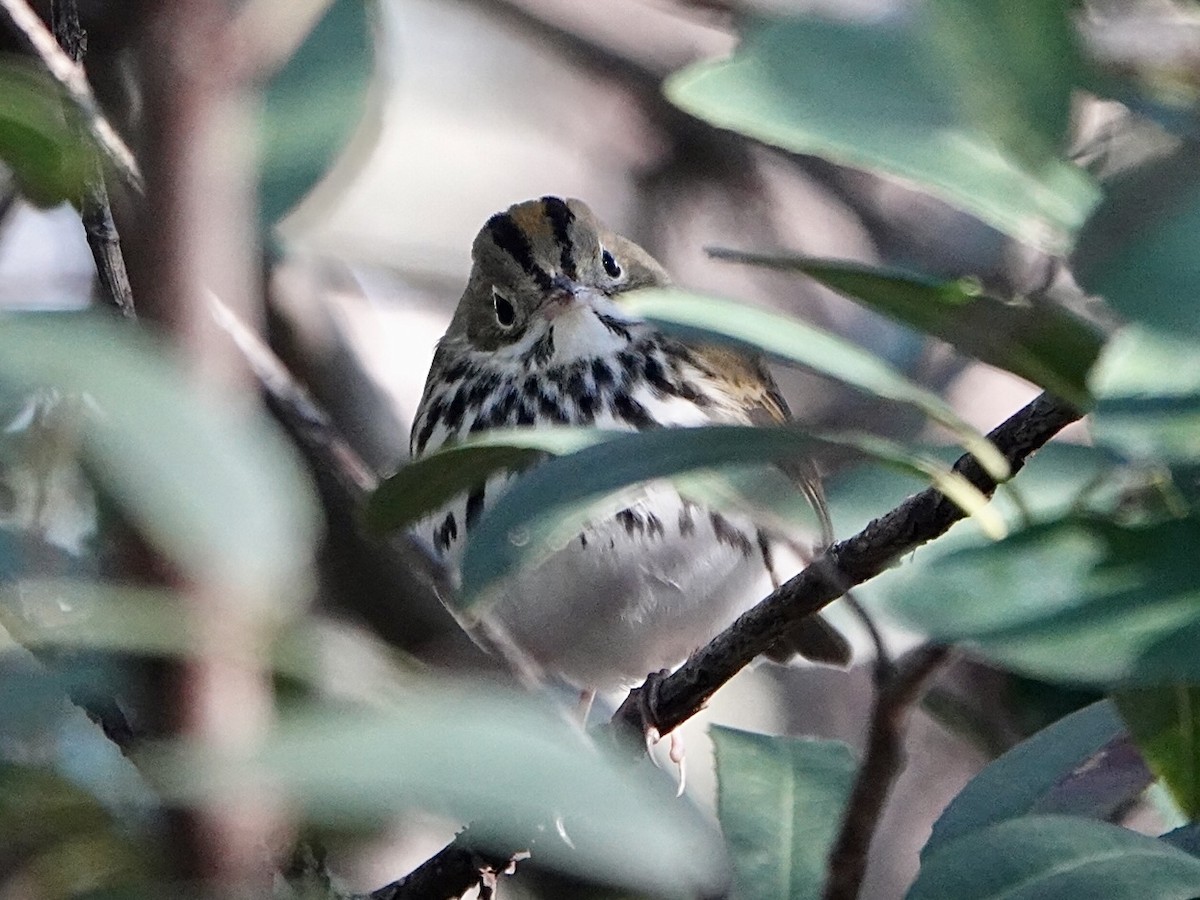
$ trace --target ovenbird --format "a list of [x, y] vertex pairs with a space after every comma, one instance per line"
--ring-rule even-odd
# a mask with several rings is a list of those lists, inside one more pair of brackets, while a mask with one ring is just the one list
[[[605, 228], [582, 201], [546, 197], [518, 204], [491, 217], [474, 241], [469, 281], [444, 337], [439, 342], [412, 430], [411, 449], [414, 458], [488, 428], [562, 423], [625, 430], [722, 424], [770, 424], [785, 421], [790, 414], [769, 373], [759, 361], [722, 348], [683, 343], [624, 311], [617, 301], [623, 292], [670, 282], [663, 268], [642, 248]], [[536, 664], [585, 690], [607, 690], [640, 682], [648, 674], [680, 663], [771, 589], [774, 538], [748, 521], [697, 506], [680, 496], [668, 482], [650, 482], [620, 513], [589, 524], [574, 540], [541, 563], [510, 578], [485, 614], [492, 626]], [[502, 476], [419, 523], [418, 530], [453, 569], [474, 524], [507, 484]], [[818, 617], [803, 620], [788, 638], [796, 651], [821, 662], [846, 663], [850, 652], [844, 638]], [[819, 486], [810, 481], [805, 492], [819, 499]]]

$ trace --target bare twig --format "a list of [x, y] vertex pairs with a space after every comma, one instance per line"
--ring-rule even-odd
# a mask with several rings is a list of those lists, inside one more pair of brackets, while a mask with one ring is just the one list
[[139, 194], [144, 190], [143, 179], [135, 157], [100, 109], [82, 67], [60, 47], [54, 36], [26, 0], [0, 0], [0, 4], [16, 27], [20, 30], [49, 74], [60, 84], [83, 117], [85, 126], [106, 158], [121, 176], [126, 185]]
[[[97, 153], [92, 150], [81, 203], [81, 218], [96, 267], [104, 299], [127, 319], [136, 318], [132, 291], [120, 245], [119, 236], [113, 218], [102, 165]], [[80, 23], [76, 0], [51, 0], [51, 12], [54, 35], [62, 49], [81, 69], [86, 50], [86, 36]]]
[[891, 787], [903, 768], [904, 758], [903, 737], [908, 718], [933, 674], [947, 661], [951, 650], [945, 646], [927, 645], [918, 648], [897, 662], [893, 670], [879, 690], [872, 711], [865, 754], [848, 801], [845, 816], [830, 855], [829, 872], [823, 895], [824, 900], [854, 900], [858, 895], [866, 869], [869, 847]]
[[[962, 510], [938, 491], [930, 487], [866, 526], [861, 533], [836, 544], [696, 653], [676, 672], [657, 683], [654, 707], [660, 733], [668, 733], [702, 709], [714, 692], [774, 642], [794, 622], [823, 608], [854, 586], [878, 575], [902, 556], [942, 534], [965, 515]], [[1027, 459], [1066, 425], [1080, 418], [1082, 413], [1052, 395], [1042, 394], [990, 433], [989, 438], [1006, 458], [1014, 475]], [[998, 485], [969, 454], [957, 460], [953, 469], [989, 497]], [[639, 696], [644, 687], [634, 690], [613, 719], [641, 734], [645, 707]]]

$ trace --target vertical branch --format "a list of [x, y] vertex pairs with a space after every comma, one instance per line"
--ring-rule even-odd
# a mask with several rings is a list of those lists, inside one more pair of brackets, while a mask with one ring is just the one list
[[950, 647], [928, 645], [916, 649], [896, 663], [880, 685], [872, 711], [866, 750], [847, 804], [846, 813], [830, 856], [829, 872], [823, 895], [824, 900], [853, 900], [858, 897], [866, 870], [869, 848], [892, 785], [903, 769], [904, 761], [903, 738], [909, 716], [932, 676], [949, 659]]
[[[214, 322], [210, 298], [215, 293], [234, 315], [254, 329], [261, 320], [261, 294], [256, 283], [258, 252], [252, 143], [254, 124], [237, 45], [228, 40], [234, 5], [225, 0], [144, 0], [136, 5], [144, 105], [142, 154], [147, 190], [141, 217], [139, 311], [169, 339], [196, 384], [249, 409], [256, 401], [243, 360]], [[245, 753], [258, 742], [272, 715], [272, 694], [262, 658], [270, 630], [264, 616], [270, 601], [214, 572], [200, 579], [174, 582], [186, 602], [187, 629], [192, 638], [192, 654], [169, 668], [159, 703], [171, 718], [161, 724], [172, 734], [216, 752]], [[278, 817], [268, 794], [249, 790], [233, 798], [214, 799], [174, 818], [170, 844], [179, 873], [227, 896], [266, 893], [270, 885], [268, 851], [277, 835]]]
[[[121, 249], [119, 237], [112, 215], [102, 164], [97, 151], [90, 155], [81, 205], [81, 218], [96, 267], [104, 299], [128, 319], [136, 318], [133, 296]], [[54, 35], [59, 45], [75, 64], [81, 66], [86, 50], [86, 35], [80, 24], [76, 0], [51, 0], [51, 15]], [[79, 128], [81, 142], [85, 140], [83, 126]]]

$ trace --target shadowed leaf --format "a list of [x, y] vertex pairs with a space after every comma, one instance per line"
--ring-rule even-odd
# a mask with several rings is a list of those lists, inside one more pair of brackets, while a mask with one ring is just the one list
[[1200, 688], [1191, 685], [1178, 684], [1119, 690], [1112, 699], [1130, 729], [1151, 769], [1162, 779], [1179, 807], [1190, 820], [1200, 819]]
[[1200, 860], [1161, 841], [1108, 823], [1060, 816], [1033, 816], [1011, 819], [970, 833], [945, 845], [924, 859], [917, 879], [907, 896], [908, 900], [999, 900], [1003, 898], [1054, 898], [1058, 900], [1147, 900], [1188, 900], [1200, 895]]
[[[1200, 620], [1200, 573], [1194, 563], [1195, 547], [1200, 545], [1200, 521], [1184, 519], [1130, 527], [1099, 519], [1067, 518], [1021, 530], [1001, 542], [947, 553], [933, 566], [922, 567], [893, 580], [887, 602], [888, 610], [906, 624], [942, 642], [965, 642], [986, 656], [1016, 670], [1052, 681], [1107, 684], [1132, 679], [1144, 683], [1158, 680], [1154, 649]], [[1171, 664], [1187, 668], [1175, 677], [1198, 677], [1196, 655], [1188, 663], [1172, 652]]]
[[1086, 379], [1104, 344], [1104, 337], [1095, 327], [1050, 302], [1006, 301], [984, 294], [968, 280], [942, 280], [850, 262], [813, 259], [800, 256], [756, 254], [720, 249], [709, 251], [718, 258], [807, 274], [826, 286], [896, 320], [944, 340], [969, 356], [1019, 375], [1084, 410], [1092, 406]]
[[733, 859], [738, 897], [755, 900], [820, 898], [828, 857], [852, 786], [856, 764], [848, 746], [838, 742], [786, 738], [715, 726], [709, 729], [715, 748], [718, 784], [718, 817]]

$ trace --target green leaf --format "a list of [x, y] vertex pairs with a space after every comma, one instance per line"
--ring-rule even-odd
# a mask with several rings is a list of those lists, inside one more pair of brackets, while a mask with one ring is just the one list
[[1191, 821], [1200, 818], [1200, 688], [1185, 683], [1141, 688], [1129, 688], [1114, 693], [1113, 701], [1131, 731], [1152, 771], [1163, 780], [1175, 801]]
[[[1008, 234], [1052, 252], [1063, 252], [1099, 195], [1093, 181], [1078, 168], [1053, 158], [1030, 163], [1027, 153], [1009, 153], [978, 122], [989, 113], [971, 106], [963, 85], [970, 85], [970, 96], [985, 94], [1004, 46], [996, 47], [985, 70], [959, 70], [930, 44], [931, 35], [910, 17], [893, 17], [886, 22], [861, 25], [802, 18], [752, 22], [733, 58], [690, 66], [667, 79], [666, 95], [681, 108], [714, 124], [792, 151], [916, 182], [924, 190], [974, 214]], [[1034, 106], [1033, 128], [1043, 132], [1061, 100], [1060, 68], [1050, 69], [1046, 96]], [[1009, 109], [1033, 76], [1028, 62], [1046, 54], [1040, 47], [1034, 56], [1023, 54], [1021, 67], [997, 102]], [[1016, 139], [1011, 115], [997, 124], [1006, 141]], [[1031, 4], [1022, 2], [1019, 13], [1003, 14], [1010, 24]], [[978, 43], [964, 52], [982, 58]], [[1062, 28], [1057, 25], [1049, 37], [1056, 44]]]
[[[544, 558], [576, 536], [587, 522], [618, 511], [629, 501], [615, 492], [649, 480], [684, 475], [727, 465], [741, 467], [810, 457], [824, 447], [832, 447], [843, 453], [849, 448], [902, 468], [923, 473], [988, 528], [1003, 528], [992, 516], [985, 497], [961, 477], [932, 462], [916, 459], [900, 448], [874, 437], [815, 438], [792, 427], [707, 426], [619, 434], [572, 454], [544, 462], [513, 484], [481, 518], [467, 543], [461, 571], [464, 600], [473, 605], [505, 574]], [[531, 439], [552, 429], [530, 430]], [[687, 483], [675, 485], [686, 495]], [[703, 472], [707, 478], [716, 478], [718, 473]]]
[[57, 773], [5, 761], [0, 764], [0, 833], [6, 837], [0, 850], [0, 868], [5, 874], [6, 885], [21, 884], [20, 895], [36, 897], [124, 896], [136, 886], [145, 883], [151, 868], [144, 848], [137, 846], [128, 834], [128, 823], [121, 823], [93, 796]]
[[1052, 900], [1147, 900], [1189, 900], [1200, 894], [1200, 860], [1158, 840], [1104, 822], [1056, 816], [1034, 816], [1012, 819], [973, 832], [940, 848], [926, 859], [906, 900], [1001, 900]]
[[[507, 840], [528, 841], [540, 824], [532, 850], [539, 863], [625, 887], [674, 896], [718, 893], [726, 877], [724, 855], [716, 832], [690, 805], [674, 800], [671, 781], [649, 765], [634, 768], [623, 758], [611, 761], [555, 709], [526, 695], [479, 684], [455, 684], [430, 680], [389, 699], [386, 710], [353, 710], [320, 706], [286, 716], [251, 757], [180, 748], [152, 765], [157, 786], [169, 796], [187, 801], [204, 801], [259, 792], [265, 784], [281, 792], [313, 822], [335, 825], [385, 825], [412, 809], [428, 810], [457, 822], [481, 822], [498, 848]], [[574, 848], [555, 835], [556, 819]], [[480, 825], [471, 830], [481, 840]]]
[[1200, 254], [1195, 253], [1195, 236], [1200, 230], [1200, 145], [1186, 142], [1179, 152], [1132, 171], [1106, 188], [1106, 197], [1082, 229], [1072, 259], [1074, 272], [1083, 288], [1100, 295], [1122, 315], [1171, 335], [1194, 337], [1200, 334]]
[[1101, 701], [1067, 716], [1014, 747], [987, 766], [953, 799], [934, 825], [929, 841], [922, 850], [923, 859], [954, 840], [985, 827], [1037, 811], [1052, 791], [1074, 772], [1092, 761], [1100, 750], [1124, 732], [1122, 721], [1108, 701]]
[[264, 95], [261, 211], [264, 222], [274, 223], [293, 208], [325, 174], [363, 115], [373, 63], [373, 38], [366, 0], [334, 0], [289, 61], [268, 83]]
[[1092, 405], [1086, 379], [1104, 344], [1104, 337], [1096, 328], [1062, 308], [1049, 302], [1032, 302], [1019, 298], [1006, 301], [984, 294], [968, 279], [945, 280], [851, 262], [822, 260], [799, 256], [754, 254], [720, 249], [711, 252], [718, 258], [806, 274], [830, 288], [896, 320], [942, 339], [966, 354], [1020, 376], [1085, 410]]
[[1093, 419], [1095, 440], [1134, 459], [1171, 462], [1195, 461], [1200, 459], [1200, 349], [1195, 342], [1159, 333], [1144, 327], [1131, 326], [1118, 333], [1108, 344], [1093, 374], [1092, 381], [1098, 400]]
[[291, 448], [265, 417], [196, 390], [164, 355], [139, 332], [105, 317], [84, 314], [24, 315], [0, 317], [0, 382], [26, 389], [53, 387], [72, 395], [84, 395], [97, 412], [84, 416], [83, 449], [91, 469], [148, 538], [189, 576], [235, 588], [245, 597], [304, 597], [317, 526], [312, 491]]
[[88, 148], [68, 115], [68, 107], [60, 89], [52, 79], [28, 60], [0, 54], [0, 160], [13, 171], [23, 196], [37, 205], [50, 206], [64, 201], [79, 202], [88, 168]]
[[1146, 651], [1200, 620], [1200, 572], [1194, 564], [1195, 547], [1200, 545], [1200, 522], [1189, 519], [1131, 527], [1097, 519], [1067, 518], [1025, 529], [1000, 542], [951, 552], [939, 558], [936, 566], [927, 566], [892, 581], [886, 608], [903, 623], [941, 642], [966, 642], [982, 654], [1014, 670], [1052, 681], [1110, 684], [1132, 679], [1144, 682], [1160, 677]]
[[853, 783], [856, 763], [848, 747], [840, 742], [792, 739], [714, 726], [708, 729], [715, 748], [718, 785], [718, 817], [733, 859], [738, 896], [747, 900], [820, 898], [829, 854]]
[[401, 528], [440, 508], [453, 499], [485, 484], [490, 475], [503, 472], [518, 472], [535, 464], [548, 453], [563, 454], [609, 439], [614, 435], [596, 429], [555, 427], [535, 430], [526, 428], [495, 429], [470, 437], [467, 442], [445, 447], [419, 460], [410, 463], [382, 481], [369, 499], [365, 514], [368, 526], [380, 532]]
[[954, 433], [992, 476], [1001, 480], [1009, 475], [1008, 463], [990, 442], [967, 423], [937, 395], [913, 383], [875, 355], [828, 332], [798, 320], [733, 302], [671, 290], [638, 291], [621, 302], [626, 309], [667, 329], [684, 330], [687, 336], [741, 342], [781, 360], [803, 366], [874, 395], [913, 405]]
[[1069, 4], [1029, 0], [1009, 0], [1003, 3], [981, 3], [970, 0], [931, 0], [918, 6], [918, 16], [932, 51], [956, 84], [957, 111], [964, 121], [993, 139], [1016, 161], [1034, 167], [1066, 149], [1072, 90], [1085, 75]]

